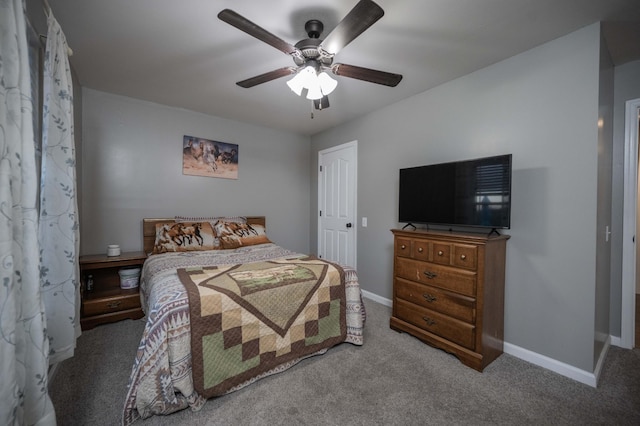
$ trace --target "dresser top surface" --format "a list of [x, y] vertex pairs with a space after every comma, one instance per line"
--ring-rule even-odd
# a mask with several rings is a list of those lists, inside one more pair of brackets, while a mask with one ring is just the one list
[[510, 235], [496, 233], [487, 231], [483, 233], [450, 231], [444, 230], [435, 230], [419, 229], [413, 230], [391, 229], [391, 231], [394, 235], [412, 238], [418, 237], [423, 238], [472, 241], [478, 243], [492, 241], [508, 240]]

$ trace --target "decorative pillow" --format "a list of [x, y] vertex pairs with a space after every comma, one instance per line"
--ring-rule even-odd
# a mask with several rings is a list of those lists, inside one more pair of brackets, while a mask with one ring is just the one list
[[267, 237], [265, 227], [261, 225], [232, 222], [224, 220], [218, 220], [213, 227], [215, 234], [219, 240], [221, 248], [226, 249], [231, 249], [243, 246], [262, 244], [271, 242]]
[[175, 222], [209, 222], [213, 226], [216, 222], [220, 220], [224, 220], [229, 222], [246, 223], [247, 221], [246, 217], [241, 216], [225, 217], [219, 217], [221, 216], [213, 217], [195, 217], [175, 216]]
[[169, 252], [180, 252], [191, 251], [214, 250], [220, 248], [219, 241], [215, 237], [211, 223], [206, 222], [185, 222], [161, 224], [156, 224], [156, 235], [153, 252], [155, 254]]

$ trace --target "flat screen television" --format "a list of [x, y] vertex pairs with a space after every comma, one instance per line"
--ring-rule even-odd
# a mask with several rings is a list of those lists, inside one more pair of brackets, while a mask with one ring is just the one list
[[403, 223], [479, 227], [498, 229], [510, 229], [512, 158], [512, 154], [484, 158], [399, 169], [399, 222]]

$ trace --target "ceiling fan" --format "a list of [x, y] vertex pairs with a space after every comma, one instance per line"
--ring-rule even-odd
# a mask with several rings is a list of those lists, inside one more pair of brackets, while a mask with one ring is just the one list
[[287, 84], [299, 97], [306, 89], [306, 98], [313, 100], [315, 109], [324, 109], [329, 106], [328, 95], [338, 84], [326, 72], [328, 71], [335, 75], [356, 79], [378, 84], [394, 87], [401, 81], [402, 75], [347, 64], [333, 63], [334, 57], [338, 52], [366, 30], [384, 15], [383, 9], [372, 0], [361, 0], [324, 39], [319, 38], [325, 26], [318, 20], [306, 21], [305, 28], [309, 38], [299, 41], [294, 46], [283, 40], [230, 9], [224, 9], [218, 15], [219, 19], [291, 56], [296, 66], [284, 67], [235, 83], [245, 89], [286, 76], [296, 74]]

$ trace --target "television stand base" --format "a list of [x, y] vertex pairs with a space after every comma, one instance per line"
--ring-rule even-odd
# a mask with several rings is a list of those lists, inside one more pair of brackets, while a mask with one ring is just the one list
[[490, 236], [495, 233], [495, 234], [499, 236], [501, 235], [497, 229], [496, 228], [492, 228], [490, 232], [489, 231], [488, 236]]
[[408, 223], [401, 229], [403, 230], [407, 228], [408, 227], [412, 227], [414, 231], [415, 230], [417, 229], [416, 226], [415, 227], [412, 223]]

